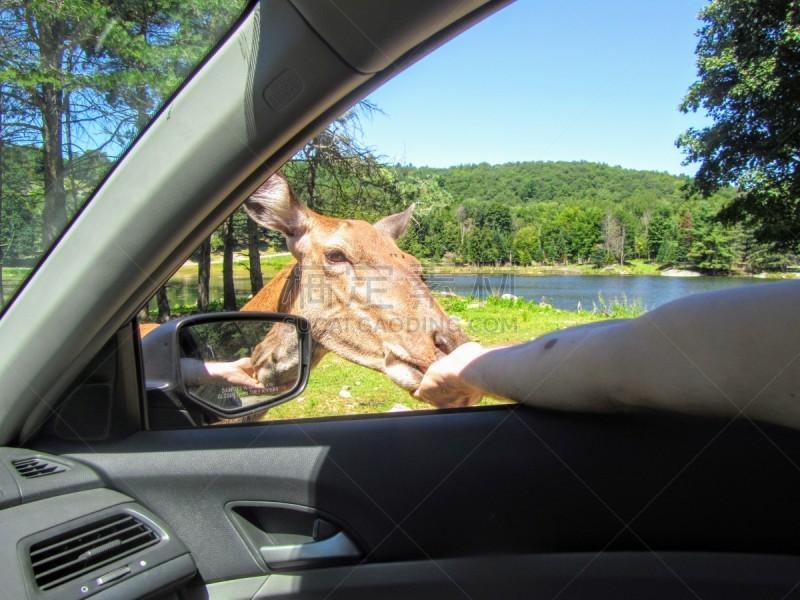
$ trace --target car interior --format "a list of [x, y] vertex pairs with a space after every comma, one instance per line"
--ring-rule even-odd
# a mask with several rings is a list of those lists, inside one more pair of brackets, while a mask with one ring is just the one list
[[[504, 7], [506, 0], [412, 0], [405, 2], [263, 0], [251, 3], [236, 24], [137, 139], [1, 315], [0, 332], [0, 597], [37, 599], [128, 598], [220, 599], [383, 598], [800, 598], [800, 523], [793, 512], [800, 502], [800, 439], [794, 430], [742, 421], [651, 412], [610, 415], [568, 414], [511, 405], [204, 427], [156, 428], [157, 406], [150, 411], [136, 317], [142, 306], [213, 230], [313, 135], [376, 88], [464, 30]], [[177, 357], [178, 326], [162, 332], [163, 355]], [[308, 377], [307, 371], [273, 400], [289, 401]], [[174, 396], [167, 371], [162, 400]], [[299, 353], [309, 358], [308, 339], [300, 337]]]

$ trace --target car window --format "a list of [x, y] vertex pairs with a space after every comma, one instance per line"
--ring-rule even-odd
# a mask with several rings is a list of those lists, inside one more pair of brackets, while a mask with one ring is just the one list
[[8, 305], [33, 270], [78, 213], [96, 187], [157, 112], [243, 12], [244, 0], [229, 2], [110, 3], [32, 1], [3, 3], [0, 19], [0, 310]]
[[[617, 318], [631, 318], [687, 294], [734, 286], [761, 285], [798, 275], [798, 257], [758, 242], [748, 227], [721, 225], [714, 217], [737, 193], [726, 186], [707, 199], [688, 192], [695, 166], [685, 164], [674, 142], [684, 130], [705, 123], [699, 116], [681, 117], [677, 107], [694, 77], [695, 13], [664, 10], [672, 31], [653, 25], [620, 41], [608, 27], [609, 36], [596, 40], [606, 56], [629, 57], [622, 72], [603, 58], [572, 52], [592, 23], [580, 18], [539, 14], [529, 3], [518, 3], [498, 13], [402, 74], [329, 125], [282, 168], [285, 186], [303, 205], [330, 219], [393, 220], [397, 251], [374, 244], [367, 228], [336, 237], [309, 235], [307, 243], [286, 245], [286, 223], [252, 217], [258, 211], [239, 209], [195, 253], [143, 310], [139, 321], [158, 323], [184, 314], [218, 310], [291, 310], [312, 319], [318, 351], [307, 388], [299, 397], [260, 416], [261, 420], [351, 415], [432, 408], [410, 396], [421, 373], [436, 358], [467, 339], [489, 345], [520, 343], [564, 327]], [[516, 79], [486, 81], [489, 65], [508, 60]], [[670, 95], [662, 102], [664, 74], [636, 58], [643, 55], [669, 66]], [[294, 281], [293, 294], [306, 303], [302, 306], [278, 301]], [[544, 58], [555, 52], [563, 54], [559, 72]], [[549, 24], [533, 37], [528, 30], [538, 22]], [[494, 88], [493, 95], [477, 94], [477, 88]], [[302, 272], [292, 269], [295, 260], [302, 261]], [[274, 291], [266, 302], [263, 287]], [[651, 146], [644, 137], [658, 138]]]

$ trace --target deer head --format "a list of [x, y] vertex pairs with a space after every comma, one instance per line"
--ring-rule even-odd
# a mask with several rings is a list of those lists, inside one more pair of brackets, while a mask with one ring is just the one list
[[[384, 373], [397, 385], [413, 392], [430, 364], [469, 339], [446, 315], [423, 281], [420, 263], [416, 258], [399, 249], [395, 242], [405, 230], [411, 217], [413, 207], [370, 224], [364, 221], [335, 219], [317, 214], [300, 203], [283, 176], [275, 174], [245, 202], [245, 209], [251, 218], [263, 226], [282, 232], [297, 263], [284, 268], [280, 298], [275, 297], [275, 290], [269, 291], [274, 299], [271, 306], [259, 305], [256, 296], [244, 310], [279, 310], [300, 315], [309, 320], [315, 345], [315, 363], [328, 350], [356, 363]], [[287, 366], [293, 374], [297, 359], [290, 344], [280, 343], [279, 327], [269, 334], [253, 353], [252, 362], [262, 380], [279, 381]]]

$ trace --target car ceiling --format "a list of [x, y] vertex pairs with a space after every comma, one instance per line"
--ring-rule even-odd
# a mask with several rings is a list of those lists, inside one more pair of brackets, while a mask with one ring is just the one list
[[95, 354], [214, 229], [272, 172], [293, 155], [313, 134], [368, 93], [447, 40], [507, 4], [509, 0], [418, 0], [400, 3], [368, 3], [345, 0], [332, 4], [310, 0], [267, 0], [254, 5], [231, 34], [153, 120], [29, 280], [0, 320], [0, 339], [14, 341], [0, 346], [0, 390], [0, 443], [9, 444], [29, 436]]

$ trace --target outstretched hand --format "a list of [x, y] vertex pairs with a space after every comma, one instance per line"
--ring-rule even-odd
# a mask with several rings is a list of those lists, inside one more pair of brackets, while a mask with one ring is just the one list
[[413, 394], [415, 398], [429, 403], [437, 407], [444, 408], [471, 406], [480, 402], [485, 393], [480, 388], [467, 381], [464, 375], [464, 369], [487, 351], [480, 344], [472, 342], [460, 346], [447, 356], [433, 363], [426, 372], [418, 388]]
[[239, 386], [253, 390], [265, 390], [264, 386], [258, 381], [255, 371], [251, 365], [251, 361], [249, 357], [245, 357], [235, 361], [229, 362], [206, 362], [204, 366], [207, 373], [210, 378], [218, 380], [222, 380], [230, 384]]

